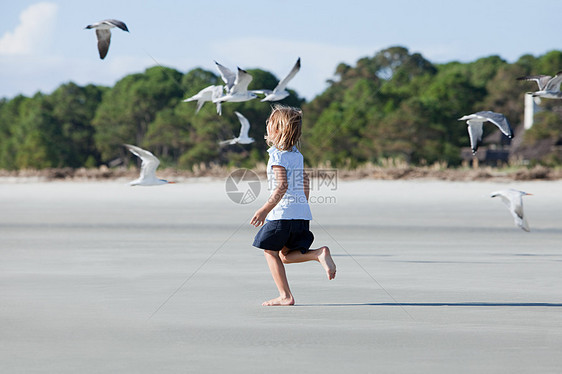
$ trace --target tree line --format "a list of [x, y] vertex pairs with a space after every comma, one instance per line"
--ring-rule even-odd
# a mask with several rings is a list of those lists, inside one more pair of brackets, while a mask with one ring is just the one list
[[[223, 115], [218, 116], [214, 104], [206, 103], [196, 115], [196, 104], [181, 102], [205, 87], [222, 83], [220, 76], [199, 67], [185, 73], [168, 67], [154, 66], [144, 72], [125, 76], [112, 87], [65, 83], [50, 94], [38, 93], [31, 97], [21, 96], [0, 100], [0, 168], [10, 170], [36, 168], [116, 166], [133, 160], [122, 143], [134, 144], [149, 150], [159, 157], [163, 166], [190, 169], [200, 164], [251, 167], [267, 160], [264, 125], [272, 106], [256, 99], [247, 102], [223, 104]], [[309, 167], [329, 164], [334, 167], [355, 167], [368, 162], [376, 164], [388, 159], [399, 159], [415, 165], [443, 162], [453, 166], [460, 164], [460, 149], [469, 145], [466, 124], [457, 120], [460, 116], [482, 110], [502, 112], [516, 129], [523, 121], [525, 92], [537, 90], [535, 83], [516, 81], [517, 77], [534, 74], [554, 75], [562, 66], [562, 51], [552, 51], [540, 56], [524, 55], [512, 64], [495, 55], [467, 63], [455, 62], [436, 64], [402, 47], [391, 47], [357, 61], [355, 65], [339, 64], [325, 91], [308, 103], [294, 91], [280, 103], [304, 109], [302, 148]], [[531, 143], [546, 139], [562, 139], [562, 116], [558, 100], [543, 99], [544, 110], [535, 117], [535, 125], [525, 133], [525, 142]], [[219, 146], [219, 141], [237, 136], [240, 126], [234, 111], [242, 113], [252, 123], [249, 135], [257, 141], [247, 145]], [[253, 77], [249, 89], [275, 87], [279, 79], [269, 72], [259, 69], [247, 69]], [[558, 165], [562, 160], [550, 157], [540, 161]]]

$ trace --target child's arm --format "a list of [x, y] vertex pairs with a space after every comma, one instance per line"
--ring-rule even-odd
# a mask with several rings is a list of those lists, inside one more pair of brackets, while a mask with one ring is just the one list
[[307, 202], [309, 200], [310, 188], [310, 182], [308, 173], [304, 172], [303, 173], [303, 187]]
[[272, 166], [275, 174], [275, 180], [277, 181], [277, 185], [275, 189], [269, 198], [261, 208], [256, 211], [250, 222], [253, 225], [257, 227], [262, 225], [265, 223], [265, 219], [268, 214], [278, 203], [282, 198], [286, 192], [288, 188], [288, 184], [287, 180], [286, 171], [284, 167], [280, 166]]

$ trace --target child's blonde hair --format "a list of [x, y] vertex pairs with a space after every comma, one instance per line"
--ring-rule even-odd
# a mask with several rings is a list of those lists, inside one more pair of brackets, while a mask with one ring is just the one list
[[267, 123], [268, 134], [266, 137], [267, 144], [270, 146], [274, 146], [278, 149], [284, 151], [291, 150], [298, 142], [301, 136], [302, 122], [302, 110], [295, 108], [277, 104], [273, 106], [272, 111], [266, 123]]

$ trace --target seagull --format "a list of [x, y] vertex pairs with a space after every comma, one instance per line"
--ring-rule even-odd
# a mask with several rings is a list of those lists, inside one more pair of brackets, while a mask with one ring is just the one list
[[503, 114], [490, 111], [481, 111], [476, 113], [463, 116], [457, 120], [466, 120], [468, 125], [468, 131], [470, 139], [472, 152], [476, 154], [479, 144], [482, 139], [483, 131], [483, 122], [489, 121], [493, 123], [509, 138], [513, 138], [513, 132], [509, 123]]
[[166, 180], [157, 178], [155, 172], [160, 162], [159, 162], [158, 158], [148, 151], [136, 146], [128, 144], [123, 144], [127, 149], [142, 160], [141, 169], [139, 178], [129, 183], [132, 186], [140, 185], [145, 186], [157, 185], [174, 183], [176, 182], [170, 182]]
[[519, 80], [536, 81], [538, 85], [539, 90], [531, 93], [533, 97], [538, 97], [554, 99], [562, 99], [562, 93], [560, 90], [560, 85], [562, 81], [562, 71], [559, 72], [553, 77], [546, 75], [540, 75], [524, 76], [516, 79]]
[[507, 206], [514, 219], [515, 224], [519, 227], [525, 231], [529, 232], [530, 228], [524, 215], [522, 197], [527, 195], [531, 195], [533, 194], [513, 189], [508, 189], [490, 193], [491, 198], [499, 196], [504, 204]]
[[254, 139], [249, 137], [248, 133], [250, 128], [250, 124], [246, 117], [245, 117], [239, 112], [235, 111], [235, 115], [236, 114], [241, 124], [241, 127], [239, 137], [224, 141], [222, 141], [218, 144], [222, 145], [243, 144], [249, 144], [254, 142]]
[[[197, 100], [197, 108], [196, 113], [198, 113], [206, 101], [213, 101], [217, 99], [223, 95], [223, 85], [212, 85], [205, 88], [200, 91], [195, 95], [187, 99], [183, 100], [183, 102], [188, 102], [192, 101]], [[222, 115], [221, 103], [217, 101], [216, 105], [218, 114]]]
[[223, 74], [223, 80], [227, 83], [225, 87], [226, 87], [227, 93], [219, 98], [213, 100], [214, 103], [227, 102], [241, 102], [251, 100], [258, 96], [254, 93], [247, 90], [249, 84], [253, 78], [248, 72], [240, 68], [238, 68], [235, 78], [231, 86], [230, 85], [232, 81], [232, 77], [230, 74], [225, 80], [225, 76]]
[[301, 65], [299, 56], [297, 61], [287, 76], [282, 80], [278, 84], [273, 90], [274, 91], [265, 89], [261, 90], [252, 90], [252, 92], [267, 95], [260, 102], [271, 101], [278, 101], [283, 99], [289, 96], [289, 92], [285, 90], [289, 81], [294, 78], [294, 77], [300, 69]]
[[107, 55], [110, 43], [111, 33], [110, 29], [116, 27], [128, 32], [129, 31], [125, 23], [121, 21], [113, 19], [108, 19], [86, 26], [85, 29], [95, 29], [98, 42], [98, 48], [100, 59], [104, 59]]

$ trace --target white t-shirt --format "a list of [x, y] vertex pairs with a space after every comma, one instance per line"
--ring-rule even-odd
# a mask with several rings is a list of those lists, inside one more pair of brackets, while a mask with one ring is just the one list
[[280, 201], [270, 212], [265, 219], [269, 221], [276, 220], [289, 220], [293, 219], [312, 220], [311, 212], [303, 187], [303, 182], [304, 168], [303, 157], [296, 147], [289, 151], [281, 151], [274, 147], [268, 148], [269, 157], [267, 169], [268, 186], [271, 192], [276, 188], [277, 183], [273, 166], [281, 166], [285, 168], [287, 177], [288, 189]]

